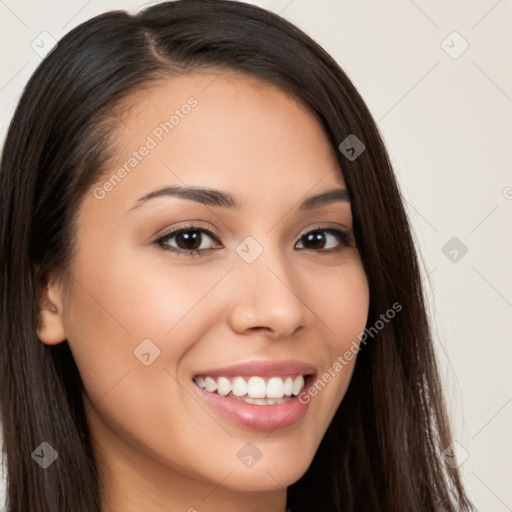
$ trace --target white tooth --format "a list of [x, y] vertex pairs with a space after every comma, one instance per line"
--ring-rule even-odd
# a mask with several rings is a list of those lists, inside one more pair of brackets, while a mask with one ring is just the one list
[[213, 392], [215, 392], [217, 388], [217, 386], [216, 382], [213, 378], [209, 377], [206, 377], [205, 380], [205, 387], [206, 391]]
[[298, 396], [301, 391], [304, 385], [304, 379], [302, 375], [298, 375], [300, 376], [296, 377], [293, 383], [293, 392], [292, 390], [293, 395]]
[[266, 395], [267, 387], [263, 378], [259, 377], [250, 377], [247, 387], [247, 393], [249, 397], [256, 398], [264, 398]]
[[267, 386], [267, 398], [279, 398], [283, 396], [283, 392], [284, 386], [283, 380], [279, 377], [273, 377], [268, 380]]
[[276, 398], [268, 398], [265, 400], [267, 405], [272, 405], [276, 404], [278, 399]]
[[284, 386], [283, 393], [285, 396], [290, 396], [292, 395], [293, 387], [293, 380], [291, 377], [287, 377], [284, 382]]
[[263, 398], [259, 398], [255, 399], [255, 404], [260, 405], [264, 405], [262, 406], [268, 405], [267, 402], [267, 400]]
[[290, 401], [290, 398], [286, 397], [282, 397], [284, 398], [277, 398], [276, 401], [277, 404], [280, 404]]
[[205, 388], [205, 383], [203, 378], [201, 377], [197, 377], [195, 380], [196, 384], [201, 388]]
[[227, 395], [231, 392], [232, 388], [231, 383], [226, 377], [217, 377], [217, 390], [219, 395], [225, 396]]
[[246, 397], [242, 400], [245, 402], [251, 404], [255, 404], [256, 401], [257, 400], [249, 397]]
[[232, 389], [233, 395], [238, 396], [243, 396], [247, 394], [247, 384], [245, 380], [241, 377], [235, 377], [232, 384]]

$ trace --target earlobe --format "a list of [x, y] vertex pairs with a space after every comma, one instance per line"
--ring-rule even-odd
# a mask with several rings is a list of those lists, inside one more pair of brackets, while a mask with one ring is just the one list
[[65, 341], [66, 335], [63, 319], [62, 302], [59, 290], [52, 284], [43, 284], [40, 289], [38, 295], [39, 317], [37, 332], [37, 337], [44, 343], [48, 345], [54, 345]]

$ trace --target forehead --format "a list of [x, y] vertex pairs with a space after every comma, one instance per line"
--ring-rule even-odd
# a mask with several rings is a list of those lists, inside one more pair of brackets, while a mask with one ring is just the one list
[[[133, 199], [158, 186], [175, 184], [184, 185], [205, 185], [232, 191], [238, 195], [262, 195], [277, 200], [284, 195], [294, 196], [297, 200], [317, 185], [319, 191], [333, 185], [345, 185], [335, 151], [317, 118], [307, 106], [282, 90], [256, 77], [224, 71], [186, 74], [160, 81], [130, 96], [115, 113], [115, 118], [119, 119], [118, 128], [111, 136], [114, 157], [100, 183], [105, 183], [112, 177], [116, 183], [108, 195], [123, 200]], [[122, 174], [120, 181], [115, 177]]]
[[[325, 152], [327, 157], [334, 157], [334, 151], [317, 117], [304, 103], [287, 92], [258, 77], [228, 70], [215, 71], [211, 70], [168, 78], [151, 84], [142, 90], [127, 97], [116, 114], [119, 124], [112, 142], [122, 143], [128, 150], [136, 147], [143, 135], [152, 135], [158, 145], [176, 150], [188, 139], [188, 147], [212, 141], [224, 143], [218, 145], [218, 151], [228, 147], [231, 152], [250, 149], [259, 143], [269, 145], [273, 140], [276, 150], [280, 141], [292, 142], [291, 137], [297, 142], [285, 149], [290, 152], [298, 153], [301, 148], [304, 153], [312, 146]], [[235, 146], [235, 142], [242, 141], [243, 145]], [[192, 101], [196, 106], [188, 108]], [[332, 158], [333, 165], [337, 159]]]

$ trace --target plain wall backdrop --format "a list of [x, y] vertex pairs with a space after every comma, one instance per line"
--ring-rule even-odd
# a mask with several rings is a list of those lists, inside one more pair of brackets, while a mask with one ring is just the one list
[[[422, 255], [425, 281], [440, 362], [463, 476], [479, 512], [512, 512], [512, 380], [510, 368], [512, 361], [512, 157], [510, 151], [512, 135], [512, 0], [453, 1], [399, 0], [390, 1], [320, 0], [262, 0], [250, 2], [282, 15], [314, 38], [338, 61], [364, 97], [380, 127], [394, 163]], [[148, 4], [131, 0], [30, 0], [0, 0], [0, 139], [2, 143], [19, 95], [53, 39], [58, 40], [75, 26], [97, 14], [114, 9], [134, 11]], [[4, 494], [2, 479], [0, 499]]]

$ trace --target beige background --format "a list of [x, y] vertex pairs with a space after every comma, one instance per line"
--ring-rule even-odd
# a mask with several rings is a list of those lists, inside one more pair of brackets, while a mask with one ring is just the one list
[[[379, 124], [395, 165], [424, 258], [424, 275], [429, 292], [438, 350], [445, 378], [464, 477], [480, 512], [512, 512], [512, 443], [510, 435], [512, 424], [512, 329], [510, 324], [512, 309], [512, 173], [510, 148], [512, 136], [512, 0], [453, 1], [397, 0], [392, 1], [270, 0], [252, 2], [281, 14], [307, 32], [335, 57], [362, 93]], [[80, 22], [109, 9], [133, 9], [144, 4], [130, 0], [52, 0], [48, 2], [0, 0], [0, 136], [2, 140], [22, 88], [41, 59], [34, 47], [45, 31], [57, 40]], [[469, 250], [463, 257], [451, 249], [441, 250], [452, 237], [457, 237]]]

